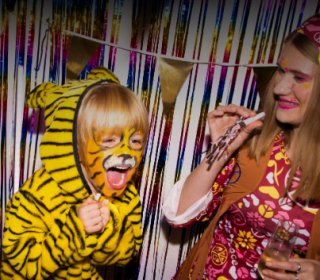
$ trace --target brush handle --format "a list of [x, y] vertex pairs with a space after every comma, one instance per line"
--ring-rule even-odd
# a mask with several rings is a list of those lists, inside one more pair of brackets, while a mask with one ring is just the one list
[[265, 112], [262, 112], [253, 117], [245, 119], [246, 120], [242, 120], [242, 121], [245, 125], [246, 126], [253, 122], [261, 119], [265, 117]]

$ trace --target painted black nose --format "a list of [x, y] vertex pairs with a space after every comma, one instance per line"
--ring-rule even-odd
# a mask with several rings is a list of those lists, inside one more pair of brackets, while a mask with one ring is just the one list
[[123, 158], [123, 162], [124, 161], [128, 159], [132, 158], [132, 156], [127, 154], [122, 154], [118, 156], [121, 158]]

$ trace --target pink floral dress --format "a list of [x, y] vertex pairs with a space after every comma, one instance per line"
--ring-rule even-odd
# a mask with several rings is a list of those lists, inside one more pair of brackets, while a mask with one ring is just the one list
[[[204, 273], [203, 279], [213, 279], [217, 280], [234, 279], [259, 279], [257, 271], [257, 264], [262, 253], [267, 243], [268, 239], [278, 220], [290, 220], [299, 225], [298, 237], [294, 248], [294, 255], [304, 257], [307, 251], [311, 229], [314, 217], [319, 208], [319, 204], [307, 205], [304, 202], [292, 200], [292, 194], [299, 181], [299, 174], [295, 177], [291, 191], [284, 197], [286, 182], [290, 168], [290, 163], [285, 151], [282, 137], [279, 135], [275, 140], [274, 147], [269, 160], [265, 175], [258, 187], [254, 192], [244, 197], [232, 205], [217, 224], [212, 241]], [[223, 185], [217, 183], [213, 188], [215, 195], [213, 201], [213, 207], [217, 207], [219, 203], [219, 193], [222, 191]]]

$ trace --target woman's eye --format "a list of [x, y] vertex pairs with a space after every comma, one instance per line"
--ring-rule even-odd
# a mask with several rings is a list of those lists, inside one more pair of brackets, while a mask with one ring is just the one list
[[296, 76], [294, 77], [295, 81], [297, 81], [299, 83], [305, 82], [306, 80], [306, 78], [304, 77]]

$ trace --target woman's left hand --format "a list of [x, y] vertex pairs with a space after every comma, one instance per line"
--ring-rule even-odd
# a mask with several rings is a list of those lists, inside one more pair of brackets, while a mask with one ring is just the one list
[[267, 280], [313, 280], [320, 279], [320, 261], [309, 259], [294, 258], [289, 261], [270, 261], [266, 263], [267, 268], [262, 271], [264, 278], [262, 279]]

